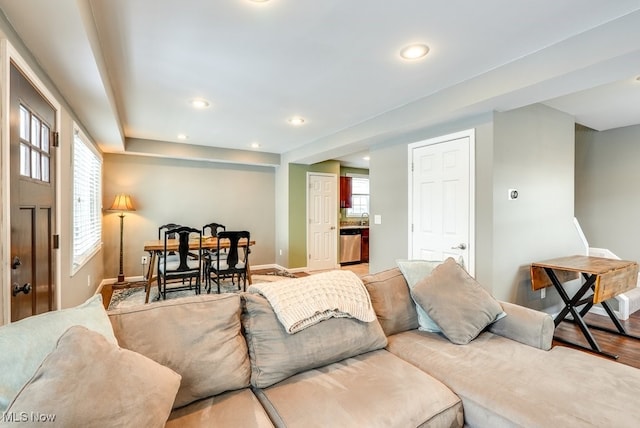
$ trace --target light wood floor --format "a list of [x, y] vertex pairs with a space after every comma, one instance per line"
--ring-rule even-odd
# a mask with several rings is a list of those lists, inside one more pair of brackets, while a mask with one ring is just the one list
[[348, 270], [353, 271], [357, 275], [360, 277], [364, 276], [368, 274], [369, 274], [369, 264], [367, 263], [358, 263], [360, 264], [346, 265], [341, 267], [342, 270]]
[[[353, 271], [357, 276], [361, 277], [369, 273], [369, 263], [360, 263], [357, 264], [341, 266], [341, 269]], [[252, 274], [266, 274], [273, 273], [277, 269], [264, 269], [260, 270], [252, 270]], [[310, 274], [306, 272], [297, 272], [292, 274], [296, 276], [306, 276]]]

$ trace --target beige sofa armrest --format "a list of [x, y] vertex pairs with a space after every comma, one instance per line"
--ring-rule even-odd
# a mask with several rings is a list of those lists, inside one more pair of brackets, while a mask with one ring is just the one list
[[534, 347], [544, 350], [551, 349], [555, 326], [552, 318], [549, 314], [507, 302], [500, 302], [507, 316], [495, 322], [489, 327], [489, 331], [493, 333], [519, 342]]

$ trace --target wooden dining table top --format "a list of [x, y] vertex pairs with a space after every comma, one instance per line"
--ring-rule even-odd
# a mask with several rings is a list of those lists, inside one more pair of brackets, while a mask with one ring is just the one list
[[[164, 239], [158, 239], [156, 240], [152, 240], [144, 241], [144, 251], [164, 251]], [[202, 249], [212, 249], [217, 248], [217, 238], [213, 236], [202, 237]], [[179, 239], [169, 239], [167, 242], [167, 249], [176, 250], [179, 248]], [[198, 240], [189, 240], [189, 249], [198, 249]], [[220, 243], [220, 248], [227, 248], [231, 245], [228, 239], [223, 239]], [[246, 246], [246, 239], [240, 239], [239, 246]], [[248, 245], [252, 246], [255, 245], [255, 240], [250, 240]]]

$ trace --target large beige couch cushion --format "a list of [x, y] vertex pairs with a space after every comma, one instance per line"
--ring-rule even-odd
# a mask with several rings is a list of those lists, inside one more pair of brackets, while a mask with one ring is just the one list
[[289, 334], [281, 324], [268, 301], [261, 295], [250, 293], [243, 293], [244, 307], [242, 321], [251, 359], [251, 385], [260, 388], [264, 388], [302, 371], [323, 366], [356, 355], [385, 347], [387, 342], [384, 333], [377, 320], [370, 322], [364, 322], [351, 318], [333, 318], [326, 320], [293, 334]]
[[266, 389], [257, 391], [257, 395], [269, 413], [276, 426], [293, 428], [300, 427], [382, 428], [427, 426], [432, 427], [460, 427], [463, 423], [463, 416], [459, 398], [440, 382], [411, 365], [384, 350], [364, 354], [299, 374]]
[[549, 351], [540, 350], [488, 332], [483, 333], [467, 345], [455, 345], [438, 334], [414, 330], [389, 337], [388, 350], [408, 361], [444, 383], [463, 400], [466, 425], [477, 427], [637, 427], [640, 420], [640, 370], [579, 351], [557, 346]]
[[169, 428], [214, 427], [260, 428], [274, 427], [262, 406], [250, 389], [241, 389], [243, 390], [232, 391], [197, 401], [189, 405], [173, 411], [170, 416], [165, 427]]
[[206, 295], [175, 299], [162, 302], [121, 309], [108, 313], [120, 346], [140, 353], [172, 369], [182, 376], [182, 382], [175, 401], [174, 408], [182, 406], [197, 400], [227, 391], [249, 387], [250, 367], [246, 343], [241, 332], [240, 314], [241, 310], [240, 297], [236, 294], [225, 294], [221, 295]]
[[416, 310], [416, 306], [410, 295], [408, 286], [404, 276], [399, 268], [394, 268], [374, 274], [370, 274], [361, 278], [369, 292], [374, 310], [384, 331], [387, 336], [409, 330], [418, 328], [418, 316]]

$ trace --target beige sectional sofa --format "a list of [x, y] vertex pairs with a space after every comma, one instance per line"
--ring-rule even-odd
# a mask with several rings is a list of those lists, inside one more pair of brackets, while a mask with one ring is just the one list
[[[78, 308], [55, 312], [0, 327], [0, 396], [1, 426], [16, 426], [21, 420], [53, 414], [59, 426], [161, 426], [176, 427], [205, 426], [228, 427], [359, 427], [536, 427], [579, 426], [612, 427], [636, 426], [640, 418], [640, 370], [574, 350], [551, 346], [554, 325], [549, 315], [507, 303], [499, 304], [504, 313], [466, 345], [453, 344], [444, 334], [419, 330], [417, 307], [411, 294], [414, 290], [398, 268], [362, 278], [378, 319], [368, 323], [351, 318], [330, 318], [291, 335], [285, 331], [268, 301], [258, 293], [204, 295], [105, 312], [98, 295]], [[25, 363], [20, 355], [30, 355]]]

